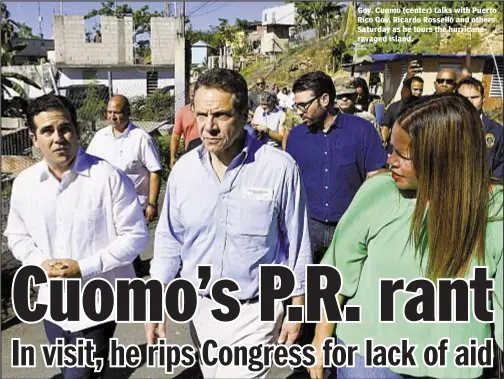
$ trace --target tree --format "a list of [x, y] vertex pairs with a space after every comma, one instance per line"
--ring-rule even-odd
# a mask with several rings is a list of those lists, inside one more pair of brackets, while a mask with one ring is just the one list
[[315, 1], [310, 1], [308, 2], [294, 2], [296, 9], [296, 19], [298, 26], [303, 24], [310, 28], [314, 28], [320, 33], [324, 35], [328, 34], [337, 27], [343, 11], [344, 6], [334, 1], [319, 2]]

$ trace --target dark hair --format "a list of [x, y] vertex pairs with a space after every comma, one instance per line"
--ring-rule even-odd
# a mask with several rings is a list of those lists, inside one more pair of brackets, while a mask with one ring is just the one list
[[484, 88], [482, 82], [474, 78], [470, 77], [463, 79], [457, 83], [456, 90], [457, 94], [459, 91], [460, 87], [464, 85], [468, 85], [473, 87], [479, 91], [482, 97], [484, 97]]
[[219, 89], [229, 93], [235, 96], [234, 105], [235, 111], [244, 112], [248, 109], [248, 88], [245, 79], [236, 71], [225, 69], [213, 69], [206, 72], [199, 77], [196, 83], [194, 91], [195, 95], [197, 91], [200, 87], [204, 87], [214, 89]]
[[417, 76], [413, 76], [413, 77], [406, 79], [403, 82], [403, 86], [409, 89], [411, 89], [411, 85], [413, 81], [419, 82], [423, 84], [424, 82], [424, 81], [421, 77]]
[[30, 132], [36, 135], [36, 126], [34, 122], [34, 117], [43, 112], [56, 111], [68, 112], [71, 117], [71, 121], [76, 129], [78, 130], [77, 114], [74, 106], [66, 97], [52, 94], [46, 94], [35, 99], [29, 102], [26, 114], [26, 121]]
[[490, 178], [487, 162], [487, 152], [482, 124], [479, 114], [466, 98], [456, 93], [447, 93], [427, 96], [415, 103], [397, 118], [396, 122], [410, 137], [410, 157], [418, 179], [417, 199], [411, 222], [410, 240], [414, 242], [417, 253], [423, 254], [427, 245], [429, 252], [425, 276], [431, 279], [463, 277], [469, 268], [473, 257], [477, 258], [479, 264], [484, 264], [485, 252], [485, 235], [489, 195]]
[[336, 95], [335, 87], [332, 79], [328, 75], [321, 71], [314, 71], [303, 75], [294, 82], [292, 90], [294, 94], [296, 93], [310, 90], [314, 92], [315, 96], [319, 97], [326, 93], [329, 95], [329, 104], [334, 104], [335, 99]]

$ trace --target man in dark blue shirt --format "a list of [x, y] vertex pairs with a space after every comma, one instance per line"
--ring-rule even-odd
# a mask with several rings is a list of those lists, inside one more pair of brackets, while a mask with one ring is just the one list
[[366, 178], [373, 175], [386, 166], [387, 157], [378, 134], [370, 122], [352, 115], [339, 113], [334, 108], [336, 93], [332, 79], [323, 72], [317, 71], [303, 75], [295, 82], [293, 88], [295, 95], [295, 107], [303, 122], [292, 129], [286, 143], [286, 150], [296, 161], [300, 168], [308, 199], [309, 223], [310, 234], [315, 264], [320, 261], [331, 242], [337, 223], [350, 204], [354, 196]]
[[465, 97], [471, 102], [480, 113], [485, 134], [485, 140], [487, 148], [488, 167], [492, 176], [502, 179], [504, 174], [504, 140], [502, 131], [503, 126], [489, 119], [482, 111], [484, 100], [484, 88], [482, 84], [479, 80], [470, 77], [460, 81], [457, 86], [456, 92]]

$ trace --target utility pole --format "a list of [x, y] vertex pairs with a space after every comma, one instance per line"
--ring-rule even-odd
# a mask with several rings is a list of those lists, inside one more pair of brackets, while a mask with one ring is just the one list
[[63, 15], [63, 1], [60, 1], [60, 12], [59, 10], [60, 15]]
[[169, 3], [170, 2], [166, 1], [164, 3], [164, 17], [170, 17], [169, 7]]
[[174, 1], [173, 4], [173, 17], [178, 17], [177, 8], [177, 2]]
[[40, 9], [40, 3], [39, 1], [37, 2], [38, 8], [38, 15], [39, 33], [41, 38], [43, 39], [42, 21], [42, 19]]
[[178, 27], [175, 48], [175, 112], [179, 112], [177, 111], [186, 105], [186, 95], [187, 91], [186, 86], [186, 53], [185, 30], [185, 2], [182, 2], [180, 9], [180, 15], [176, 21], [178, 22]]

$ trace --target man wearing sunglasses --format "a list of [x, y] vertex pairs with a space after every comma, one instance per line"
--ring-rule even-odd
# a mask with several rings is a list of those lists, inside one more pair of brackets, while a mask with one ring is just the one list
[[256, 82], [255, 87], [255, 91], [253, 91], [249, 92], [248, 106], [249, 116], [249, 121], [250, 119], [251, 121], [254, 116], [256, 110], [259, 106], [260, 105], [259, 98], [259, 93], [260, 93], [266, 90], [266, 82], [264, 78], [263, 77], [259, 77]]
[[452, 69], [443, 69], [438, 72], [436, 79], [434, 83], [435, 89], [435, 94], [446, 93], [452, 93], [455, 91], [456, 81], [456, 72]]

